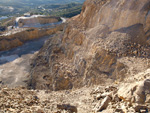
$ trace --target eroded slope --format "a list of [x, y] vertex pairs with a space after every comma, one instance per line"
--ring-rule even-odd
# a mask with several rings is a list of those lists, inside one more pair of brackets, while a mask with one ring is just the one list
[[[30, 87], [40, 89], [61, 90], [75, 88], [79, 88], [85, 86], [90, 86], [96, 84], [106, 84], [112, 83], [116, 81], [121, 81], [125, 78], [131, 75], [133, 67], [136, 71], [136, 73], [146, 70], [149, 66], [149, 62], [148, 60], [150, 55], [149, 38], [149, 29], [150, 31], [149, 23], [150, 19], [149, 16], [150, 4], [149, 0], [116, 0], [87, 0], [84, 4], [81, 14], [69, 20], [68, 25], [64, 28], [64, 32], [57, 36], [50, 39], [40, 51], [32, 63], [31, 70], [31, 76]], [[142, 71], [138, 66], [130, 65], [130, 61], [140, 64], [141, 60], [147, 63], [140, 67], [143, 67]], [[124, 62], [123, 59], [127, 59]]]

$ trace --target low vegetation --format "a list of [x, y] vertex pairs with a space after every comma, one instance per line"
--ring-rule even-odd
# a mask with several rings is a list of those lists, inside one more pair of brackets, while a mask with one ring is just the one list
[[[69, 16], [69, 17], [73, 15], [73, 16], [81, 11], [81, 6], [84, 1], [85, 0], [74, 0], [72, 4], [72, 0], [61, 0], [63, 1], [57, 0], [26, 0], [19, 0], [19, 3], [18, 0], [12, 0], [14, 1], [6, 0], [1, 0], [0, 3], [0, 17], [3, 16], [18, 16], [23, 14], [27, 12], [32, 12], [40, 14], [51, 15], [55, 15], [53, 14], [60, 16]], [[67, 14], [70, 12], [72, 14]], [[49, 5], [44, 5], [47, 4]]]
[[64, 17], [71, 17], [76, 15], [80, 13], [81, 12], [82, 4], [78, 3], [71, 3], [69, 4], [62, 4], [64, 5], [60, 4], [55, 4], [51, 5], [51, 4], [41, 6], [36, 9], [32, 10], [31, 12], [34, 14], [40, 14], [53, 16]]

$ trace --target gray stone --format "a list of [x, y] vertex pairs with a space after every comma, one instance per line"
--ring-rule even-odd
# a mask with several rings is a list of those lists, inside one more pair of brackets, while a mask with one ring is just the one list
[[148, 79], [138, 82], [130, 83], [127, 83], [122, 85], [118, 91], [118, 94], [119, 98], [120, 98], [125, 101], [129, 101], [135, 103], [133, 102], [140, 104], [148, 103], [149, 102], [150, 92], [150, 80]]
[[98, 112], [103, 110], [107, 108], [108, 105], [111, 100], [112, 99], [108, 96], [106, 97], [105, 97], [101, 104], [101, 105], [97, 111], [98, 111]]
[[57, 105], [57, 108], [63, 110], [67, 110], [71, 113], [77, 113], [77, 108], [74, 106], [72, 106], [68, 104], [63, 104], [61, 105]]

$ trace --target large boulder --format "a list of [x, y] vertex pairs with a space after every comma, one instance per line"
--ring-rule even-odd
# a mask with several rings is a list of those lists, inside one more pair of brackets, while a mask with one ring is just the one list
[[138, 82], [132, 83], [133, 84], [129, 83], [122, 84], [121, 88], [118, 90], [118, 94], [119, 98], [123, 99], [125, 101], [129, 101], [133, 103], [143, 104], [148, 103], [150, 103], [150, 97], [149, 99], [150, 95], [150, 79], [146, 79], [146, 80]]

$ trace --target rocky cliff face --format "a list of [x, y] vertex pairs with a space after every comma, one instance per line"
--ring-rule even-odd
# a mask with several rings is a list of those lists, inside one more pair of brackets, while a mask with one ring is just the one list
[[125, 77], [131, 76], [140, 72], [147, 69], [149, 66], [148, 60], [150, 56], [150, 28], [149, 24], [150, 20], [150, 4], [149, 0], [97, 0], [86, 0], [83, 6], [81, 14], [69, 20], [68, 25], [64, 28], [64, 32], [52, 38], [47, 42], [34, 59], [31, 65], [31, 79], [30, 84], [32, 88], [42, 89], [61, 90], [75, 88], [79, 88], [84, 86], [88, 86], [100, 84], [107, 84], [115, 82], [124, 80]]

